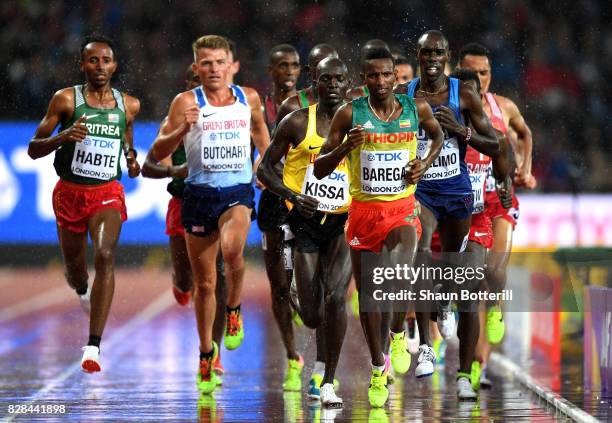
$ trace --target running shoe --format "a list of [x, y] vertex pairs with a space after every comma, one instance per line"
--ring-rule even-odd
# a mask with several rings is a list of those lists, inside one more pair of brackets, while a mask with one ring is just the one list
[[323, 375], [321, 375], [317, 373], [313, 373], [309, 382], [309, 388], [308, 395], [309, 399], [313, 400], [317, 400], [320, 399], [320, 389], [321, 383], [323, 379]]
[[418, 324], [415, 318], [407, 318], [407, 339], [408, 351], [412, 354], [416, 354], [419, 352], [420, 338]]
[[180, 289], [173, 285], [172, 287], [172, 291], [174, 295], [175, 299], [179, 305], [184, 306], [188, 305], [191, 298], [191, 291], [184, 292], [180, 290]]
[[443, 366], [445, 362], [445, 356], [447, 343], [446, 342], [443, 338], [439, 338], [433, 341], [433, 343], [434, 352], [435, 352], [437, 358], [436, 361], [436, 366], [443, 367]]
[[376, 369], [372, 369], [372, 373], [371, 377], [370, 384], [368, 391], [368, 397], [371, 407], [383, 407], [387, 400], [389, 395], [389, 391], [387, 385], [388, 384], [387, 377], [389, 370], [388, 364], [386, 364], [384, 370], [382, 371]]
[[213, 363], [213, 371], [217, 377], [216, 376], [217, 384], [218, 385], [222, 385], [223, 379], [222, 381], [222, 377], [224, 373], [224, 369], [222, 363], [221, 364], [220, 354], [217, 354], [217, 356]]
[[101, 371], [100, 358], [100, 352], [99, 347], [89, 345], [82, 347], [83, 354], [81, 362], [81, 366], [83, 371], [87, 373], [93, 373]]
[[88, 286], [87, 289], [86, 293], [82, 295], [79, 295], [79, 299], [80, 305], [83, 311], [88, 315], [90, 315], [91, 307], [91, 302], [90, 298], [91, 294], [91, 286]]
[[[437, 325], [441, 335], [444, 339], [448, 339], [454, 336], [456, 332], [456, 325], [455, 316], [451, 308], [451, 303], [443, 304], [436, 300], [437, 306]], [[441, 291], [443, 285], [439, 284], [434, 287], [434, 291], [436, 294]]]
[[338, 397], [335, 392], [333, 384], [329, 383], [325, 383], [320, 389], [320, 400], [323, 407], [336, 408], [340, 408], [343, 406], [343, 402], [342, 398]]
[[394, 372], [398, 375], [404, 375], [408, 370], [411, 363], [411, 356], [407, 350], [407, 343], [405, 331], [394, 335], [393, 335], [390, 341], [390, 354], [391, 362]]
[[238, 348], [241, 344], [244, 338], [244, 334], [242, 314], [239, 310], [233, 310], [226, 313], [226, 329], [224, 339], [224, 343], [225, 347], [229, 350], [234, 350]]
[[218, 348], [217, 344], [213, 340], [213, 356], [207, 359], [200, 359], [199, 370], [197, 376], [197, 385], [199, 389], [202, 394], [208, 394], [213, 392], [218, 383], [216, 375], [213, 369], [213, 365], [218, 355]]
[[304, 360], [301, 355], [297, 360], [293, 359], [288, 359], [288, 366], [283, 385], [283, 391], [300, 391], [302, 386], [301, 378], [302, 372], [304, 365]]
[[470, 381], [468, 375], [461, 374], [457, 379], [457, 395], [459, 400], [473, 401], [477, 401], [477, 394], [473, 389]]
[[436, 355], [434, 349], [427, 345], [423, 343], [419, 348], [420, 353], [418, 359], [418, 364], [415, 370], [415, 375], [417, 378], [426, 377], [432, 375], [434, 371], [434, 367], [436, 360]]
[[503, 318], [503, 314], [499, 305], [497, 305], [492, 307], [487, 310], [486, 331], [487, 339], [490, 344], [498, 344], [503, 339], [505, 332], [505, 324]]
[[481, 373], [481, 369], [480, 362], [476, 360], [472, 362], [470, 376], [470, 380], [472, 387], [476, 392], [479, 391], [480, 387]]
[[483, 389], [490, 389], [492, 386], [492, 381], [487, 377], [486, 366], [481, 369], [480, 380], [480, 387]]

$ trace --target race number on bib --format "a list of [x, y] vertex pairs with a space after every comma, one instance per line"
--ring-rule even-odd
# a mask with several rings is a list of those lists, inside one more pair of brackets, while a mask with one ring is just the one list
[[[455, 138], [449, 138], [444, 140], [442, 149], [439, 155], [429, 168], [425, 173], [422, 179], [424, 181], [445, 179], [460, 175], [460, 154], [458, 144], [458, 140]], [[427, 155], [431, 141], [432, 140], [419, 138], [417, 146], [417, 156], [420, 160]]]
[[348, 174], [343, 171], [336, 170], [326, 177], [322, 179], [317, 179], [313, 172], [314, 166], [311, 164], [307, 167], [301, 194], [316, 198], [319, 202], [318, 207], [318, 211], [328, 212], [332, 212], [340, 209], [348, 203], [349, 187]]
[[243, 139], [240, 132], [203, 132], [201, 140], [202, 165], [205, 171], [212, 172], [235, 171], [242, 171], [246, 166], [250, 166], [250, 139]]
[[88, 136], [81, 142], [75, 143], [74, 153], [71, 165], [72, 174], [102, 180], [109, 180], [113, 178], [117, 175], [119, 153], [120, 151], [120, 139], [105, 138], [97, 136]]
[[469, 175], [471, 183], [474, 200], [473, 201], [473, 214], [481, 213], [484, 209], [484, 195], [485, 181], [488, 174], [484, 173], [471, 173]]
[[361, 192], [374, 195], [392, 195], [400, 193], [405, 190], [407, 185], [405, 179], [407, 171], [406, 167], [410, 159], [410, 150], [400, 150], [378, 151], [361, 150], [360, 154], [361, 170]]

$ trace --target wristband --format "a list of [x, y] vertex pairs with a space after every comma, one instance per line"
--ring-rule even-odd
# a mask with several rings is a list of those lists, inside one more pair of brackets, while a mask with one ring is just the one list
[[465, 141], [467, 144], [471, 140], [472, 134], [472, 132], [471, 127], [467, 127], [467, 132], [465, 137]]
[[124, 154], [126, 159], [128, 158], [128, 154], [131, 152], [133, 152], [134, 159], [138, 158], [137, 157], [137, 151], [133, 148], [129, 148], [126, 150], [124, 150]]

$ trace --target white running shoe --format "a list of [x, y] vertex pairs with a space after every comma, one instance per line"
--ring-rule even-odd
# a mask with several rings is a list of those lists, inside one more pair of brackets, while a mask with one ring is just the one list
[[415, 318], [408, 318], [407, 325], [407, 338], [408, 352], [412, 354], [416, 354], [419, 352], [420, 338], [418, 326], [417, 322]]
[[86, 314], [90, 316], [91, 307], [91, 303], [90, 299], [91, 293], [91, 286], [89, 285], [85, 294], [81, 295], [79, 295], [79, 299], [81, 307]]
[[435, 352], [433, 348], [423, 343], [419, 348], [420, 353], [418, 359], [418, 364], [415, 370], [415, 376], [418, 378], [424, 377], [432, 375], [434, 371], [434, 367], [436, 360], [436, 356]]
[[338, 397], [335, 393], [333, 384], [329, 383], [325, 383], [327, 384], [322, 385], [320, 389], [320, 400], [323, 407], [336, 408], [340, 408], [343, 406], [343, 402], [342, 398]]
[[100, 358], [100, 351], [98, 347], [89, 345], [82, 348], [83, 352], [83, 356], [81, 362], [81, 366], [83, 371], [89, 373], [93, 373], [101, 371]]
[[[444, 339], [450, 339], [455, 335], [456, 331], [456, 327], [455, 314], [451, 311], [451, 307], [450, 300], [445, 306], [436, 301], [437, 305], [437, 325], [440, 333]], [[440, 292], [442, 288], [442, 284], [439, 284], [434, 287], [434, 291], [436, 294]]]
[[457, 380], [457, 395], [459, 400], [475, 401], [477, 398], [477, 394], [472, 387], [471, 383], [469, 379], [465, 377], [459, 377]]

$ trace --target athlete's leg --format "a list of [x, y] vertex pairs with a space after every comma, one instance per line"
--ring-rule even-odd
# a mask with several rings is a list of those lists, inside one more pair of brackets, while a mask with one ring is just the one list
[[89, 218], [88, 227], [93, 246], [95, 275], [91, 293], [91, 303], [90, 336], [96, 336], [101, 337], [105, 326], [112, 302], [115, 287], [114, 270], [115, 251], [121, 228], [122, 223], [120, 211], [114, 209], [104, 209]]
[[[383, 356], [381, 328], [382, 318], [382, 314], [379, 310], [364, 312], [360, 310], [360, 321], [369, 350], [371, 358], [372, 365], [379, 367], [385, 365], [385, 360]], [[362, 254], [360, 250], [351, 249], [351, 259], [356, 286], [360, 296], [360, 307], [364, 307], [362, 301], [366, 301], [362, 298], [363, 291], [361, 286], [362, 282], [361, 267], [362, 269]]]
[[[401, 266], [405, 264], [412, 268], [416, 255], [418, 240], [417, 232], [415, 227], [406, 225], [393, 229], [388, 235], [385, 241], [385, 246], [388, 251], [388, 266], [394, 269], [397, 265]], [[397, 306], [393, 311], [390, 328], [394, 333], [398, 333], [404, 331], [404, 327], [406, 316], [408, 311], [407, 304], [403, 305], [398, 301]], [[408, 280], [404, 289], [411, 289]]]
[[173, 283], [181, 292], [189, 292], [192, 288], [192, 274], [185, 239], [183, 236], [175, 235], [169, 237], [169, 242], [171, 259], [173, 270]]
[[288, 359], [298, 359], [299, 357], [295, 349], [294, 335], [292, 321], [292, 313], [289, 296], [290, 286], [287, 272], [284, 265], [284, 231], [280, 228], [273, 230], [264, 232], [266, 247], [264, 251], [264, 257], [267, 275], [270, 282], [271, 290], [271, 294], [272, 310], [280, 332], [282, 340], [286, 350]]
[[80, 294], [85, 294], [88, 286], [87, 253], [87, 232], [77, 233], [61, 227], [58, 224], [57, 228], [59, 241], [65, 268], [65, 276], [69, 286]]
[[207, 353], [213, 350], [212, 339], [212, 328], [215, 316], [216, 308], [215, 288], [216, 286], [216, 267], [215, 262], [219, 247], [219, 235], [217, 230], [209, 236], [201, 237], [191, 234], [186, 234], [186, 240], [188, 253], [193, 275], [194, 292], [193, 299], [199, 337], [200, 339], [200, 352]]
[[[415, 267], [421, 267], [425, 268], [431, 264], [431, 242], [433, 234], [438, 226], [438, 222], [435, 216], [431, 210], [421, 203], [421, 211], [419, 217], [421, 223], [422, 231], [421, 237], [418, 242], [418, 254], [415, 260]], [[436, 314], [431, 302], [420, 300], [416, 304], [415, 311], [417, 322], [419, 329], [420, 343], [432, 346], [429, 331], [429, 323], [432, 313]], [[432, 281], [426, 278], [422, 278], [416, 281], [415, 286], [416, 293], [421, 290], [432, 291]]]
[[[460, 342], [459, 347], [459, 352], [460, 364], [459, 371], [465, 373], [470, 374], [473, 360], [474, 361], [476, 345], [478, 341], [479, 334], [478, 305], [476, 302], [466, 301], [458, 301], [457, 305], [459, 309], [459, 320], [457, 329], [457, 333]], [[465, 255], [465, 265], [475, 269], [484, 265], [486, 252], [485, 248], [476, 242], [469, 241], [467, 247], [468, 254]], [[466, 289], [472, 292], [476, 291], [481, 281], [475, 279], [461, 284], [461, 289]]]
[[333, 383], [333, 381], [347, 326], [346, 305], [345, 297], [351, 276], [350, 251], [344, 239], [344, 234], [340, 234], [329, 243], [324, 259], [326, 277], [324, 291], [325, 315], [323, 325], [325, 336], [326, 357], [325, 362], [325, 372], [323, 383]]
[[509, 260], [512, 247], [513, 229], [512, 224], [503, 218], [499, 217], [493, 220], [493, 245], [487, 257], [486, 277], [489, 288], [492, 292], [499, 293], [505, 288], [506, 282], [506, 271]]
[[324, 314], [323, 292], [322, 285], [322, 272], [320, 260], [320, 254], [317, 252], [305, 252], [297, 245], [294, 251], [294, 275], [296, 279], [297, 288], [300, 305], [300, 314], [305, 325], [312, 329], [318, 328], [323, 320]]
[[[221, 343], [225, 327], [225, 306], [227, 298], [227, 287], [225, 279], [224, 264], [220, 251], [217, 255], [216, 264], [216, 270], [217, 278], [215, 291], [216, 305], [215, 319], [213, 325], [213, 340], [219, 345]], [[219, 348], [219, 357], [221, 352]]]
[[225, 277], [227, 285], [227, 306], [231, 308], [235, 308], [239, 306], [244, 276], [244, 256], [243, 254], [248, 232], [250, 227], [250, 220], [251, 210], [244, 205], [238, 205], [227, 210], [219, 217], [219, 230], [220, 246], [225, 266]]

